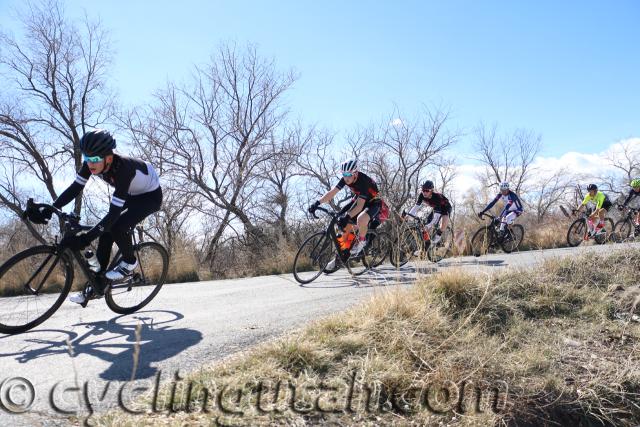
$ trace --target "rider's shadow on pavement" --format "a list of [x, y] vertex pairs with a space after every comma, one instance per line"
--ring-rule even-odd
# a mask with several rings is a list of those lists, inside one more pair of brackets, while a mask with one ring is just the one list
[[[135, 369], [134, 379], [145, 379], [154, 376], [159, 369], [153, 365], [178, 354], [202, 340], [201, 332], [186, 328], [175, 328], [170, 325], [183, 318], [182, 314], [173, 311], [155, 310], [119, 316], [109, 320], [76, 324], [75, 327], [83, 327], [87, 329], [84, 334], [70, 331], [58, 331], [68, 335], [68, 341], [28, 339], [31, 343], [43, 344], [43, 346], [16, 353], [18, 362], [25, 363], [38, 358], [56, 354], [79, 355], [90, 355], [110, 363], [107, 369], [98, 376], [104, 380], [126, 381], [131, 379]], [[170, 320], [155, 321], [154, 314], [175, 316]], [[134, 366], [134, 357], [137, 353], [137, 366]], [[99, 337], [106, 333], [110, 335], [104, 338]], [[32, 333], [46, 332], [35, 330]], [[126, 342], [122, 342], [124, 336]]]

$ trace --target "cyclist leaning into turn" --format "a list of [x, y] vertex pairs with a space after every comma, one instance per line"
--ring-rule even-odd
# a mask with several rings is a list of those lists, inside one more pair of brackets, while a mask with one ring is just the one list
[[[588, 221], [589, 233], [591, 236], [605, 232], [604, 226], [605, 220], [605, 215], [612, 205], [612, 204], [608, 197], [605, 193], [598, 191], [598, 187], [594, 184], [590, 184], [586, 187], [588, 192], [582, 203], [576, 211], [577, 215], [588, 205], [594, 208], [592, 213], [589, 216]], [[597, 217], [599, 220], [594, 230], [594, 222]]]
[[[415, 204], [409, 212], [410, 215], [415, 215], [426, 205], [427, 205], [433, 208], [433, 216], [431, 221], [426, 226], [430, 233], [435, 224], [437, 224], [440, 220], [440, 227], [437, 231], [435, 236], [431, 240], [435, 245], [441, 238], [442, 234], [442, 230], [445, 230], [449, 222], [449, 217], [452, 210], [452, 206], [447, 198], [441, 193], [434, 192], [434, 183], [428, 179], [422, 184], [421, 191]], [[406, 215], [403, 211], [402, 217], [403, 221]]]
[[[353, 246], [350, 251], [352, 256], [359, 254], [364, 248], [366, 244], [366, 235], [370, 221], [377, 220], [384, 206], [383, 202], [379, 195], [379, 191], [376, 182], [363, 172], [358, 171], [358, 164], [357, 159], [350, 159], [341, 164], [342, 177], [335, 187], [329, 191], [309, 207], [308, 212], [313, 213], [323, 203], [327, 203], [334, 198], [337, 193], [347, 185], [355, 195], [354, 199], [342, 209], [337, 224], [347, 232], [351, 230], [351, 226], [350, 221], [355, 218], [359, 233], [359, 239]], [[335, 259], [327, 267], [329, 270], [335, 266]]]
[[[53, 206], [60, 209], [77, 197], [83, 190], [89, 178], [94, 174], [114, 188], [108, 213], [100, 222], [87, 232], [64, 238], [60, 244], [73, 250], [80, 250], [88, 246], [94, 240], [99, 237], [96, 255], [100, 264], [100, 270], [97, 275], [97, 282], [101, 285], [101, 289], [91, 289], [90, 294], [76, 293], [68, 298], [73, 302], [81, 304], [88, 299], [102, 296], [106, 283], [105, 278], [109, 280], [121, 280], [131, 275], [138, 264], [135, 255], [129, 231], [145, 218], [160, 209], [162, 201], [162, 192], [157, 174], [152, 165], [144, 161], [127, 157], [113, 152], [117, 142], [107, 130], [93, 130], [84, 134], [80, 141], [80, 149], [84, 157], [84, 161], [73, 183], [54, 201]], [[37, 223], [47, 223], [52, 215], [52, 211], [43, 207], [27, 213], [30, 220]], [[108, 265], [114, 241], [122, 252], [122, 261], [110, 271], [104, 273]]]
[[[630, 183], [631, 190], [622, 205], [618, 206], [620, 210], [624, 210], [631, 201], [633, 199], [640, 196], [640, 178], [634, 178]], [[636, 226], [640, 225], [640, 210], [639, 210], [634, 220]]]
[[500, 226], [500, 234], [503, 235], [505, 230], [505, 226], [510, 226], [515, 220], [519, 216], [523, 213], [523, 206], [517, 194], [509, 189], [509, 182], [501, 182], [499, 186], [500, 192], [496, 196], [478, 215], [481, 219], [485, 212], [492, 208], [500, 199], [504, 202], [504, 206], [500, 216], [502, 219]]

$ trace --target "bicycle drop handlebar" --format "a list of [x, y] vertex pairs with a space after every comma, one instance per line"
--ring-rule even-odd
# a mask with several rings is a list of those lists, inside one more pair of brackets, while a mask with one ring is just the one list
[[80, 216], [74, 213], [66, 213], [61, 210], [50, 204], [42, 203], [35, 203], [31, 197], [27, 201], [27, 205], [25, 210], [23, 213], [23, 218], [27, 218], [27, 212], [33, 209], [46, 208], [50, 210], [55, 214], [62, 220], [71, 224], [75, 227], [80, 230], [88, 230], [92, 228], [92, 226], [84, 225], [79, 224]]
[[321, 219], [316, 215], [315, 211], [321, 211], [334, 218], [338, 215], [337, 213], [329, 210], [325, 208], [318, 206], [314, 212], [312, 214], [314, 218], [319, 219]]

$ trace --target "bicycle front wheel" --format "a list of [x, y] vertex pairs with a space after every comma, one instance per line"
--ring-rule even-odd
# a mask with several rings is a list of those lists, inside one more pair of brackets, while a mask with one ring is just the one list
[[[165, 282], [168, 270], [169, 256], [165, 248], [160, 244], [153, 242], [144, 242], [137, 245], [136, 254], [139, 263], [132, 276], [123, 282], [112, 283], [105, 293], [105, 300], [108, 307], [113, 311], [120, 314], [130, 314], [144, 307], [156, 296]], [[110, 265], [114, 266], [121, 261], [121, 254], [119, 251]]]
[[493, 233], [490, 227], [485, 226], [477, 230], [473, 237], [471, 241], [472, 254], [477, 257], [481, 255], [487, 254], [493, 242]]
[[333, 242], [326, 232], [317, 232], [306, 239], [300, 247], [294, 259], [293, 272], [294, 277], [299, 283], [303, 284], [310, 283], [322, 274], [328, 264], [335, 255]]
[[567, 233], [567, 242], [570, 247], [575, 247], [581, 244], [584, 238], [586, 231], [586, 222], [583, 218], [579, 218], [574, 221], [570, 226]]
[[628, 219], [622, 219], [616, 223], [614, 229], [616, 233], [618, 233], [621, 239], [627, 239], [630, 237], [633, 230], [633, 226], [632, 222]]
[[73, 282], [74, 273], [72, 263], [67, 254], [58, 252], [55, 246], [37, 246], [19, 253], [8, 260], [0, 267], [0, 319], [0, 333], [11, 334], [21, 333], [33, 328], [48, 319], [60, 306], [68, 294]]
[[437, 263], [449, 255], [452, 247], [453, 241], [453, 233], [452, 229], [449, 224], [446, 229], [442, 232], [440, 240], [434, 244], [432, 239], [431, 244], [427, 253], [428, 258], [433, 262]]
[[421, 235], [414, 227], [401, 231], [399, 236], [391, 243], [391, 247], [389, 253], [391, 264], [397, 268], [401, 267], [407, 263], [421, 247], [422, 243]]

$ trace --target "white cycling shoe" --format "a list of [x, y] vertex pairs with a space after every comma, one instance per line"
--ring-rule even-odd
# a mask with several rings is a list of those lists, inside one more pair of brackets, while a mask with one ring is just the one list
[[350, 251], [350, 255], [352, 256], [356, 256], [362, 252], [362, 251], [366, 245], [366, 240], [358, 240], [353, 246]]
[[108, 271], [105, 275], [106, 278], [112, 281], [119, 281], [128, 277], [132, 275], [135, 269], [138, 265], [137, 259], [132, 265], [124, 261], [120, 261], [112, 270]]
[[83, 304], [87, 299], [83, 292], [75, 292], [68, 297], [69, 301], [79, 304]]

